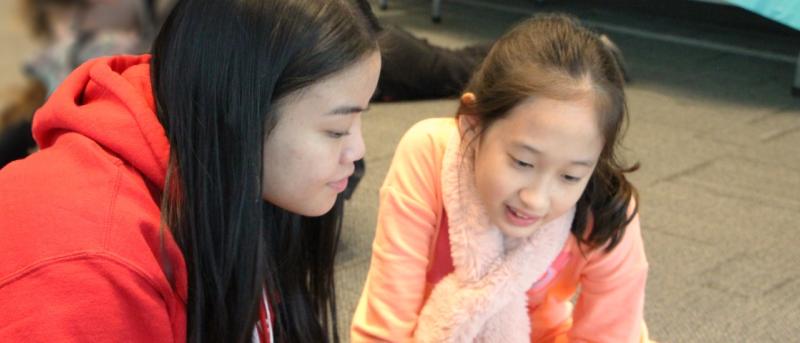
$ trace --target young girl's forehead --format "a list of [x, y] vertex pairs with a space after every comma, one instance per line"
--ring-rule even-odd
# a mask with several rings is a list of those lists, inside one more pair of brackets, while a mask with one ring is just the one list
[[530, 95], [523, 98], [500, 117], [507, 118], [520, 113], [526, 113], [537, 117], [541, 120], [553, 119], [567, 111], [573, 111], [577, 109], [592, 115], [586, 117], [584, 121], [594, 123], [600, 127], [599, 123], [601, 119], [600, 114], [603, 100], [601, 100], [602, 97], [595, 88], [591, 87], [577, 89], [573, 88], [560, 91], [552, 91], [540, 94]]
[[498, 138], [504, 138], [511, 139], [515, 138], [533, 141], [556, 137], [561, 138], [568, 138], [573, 141], [593, 141], [602, 136], [602, 132], [594, 100], [588, 97], [565, 100], [541, 97], [527, 99], [514, 107], [503, 118], [493, 125], [495, 130], [499, 134]]

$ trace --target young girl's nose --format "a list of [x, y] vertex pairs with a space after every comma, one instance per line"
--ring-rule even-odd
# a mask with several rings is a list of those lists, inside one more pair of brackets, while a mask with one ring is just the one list
[[533, 214], [542, 214], [547, 211], [549, 204], [549, 194], [547, 184], [544, 182], [533, 182], [533, 183], [521, 189], [519, 194], [522, 204]]

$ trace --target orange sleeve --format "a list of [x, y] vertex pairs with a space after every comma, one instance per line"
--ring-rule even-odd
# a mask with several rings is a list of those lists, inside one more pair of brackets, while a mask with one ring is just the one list
[[41, 263], [0, 282], [0, 342], [173, 342], [175, 337], [164, 300], [149, 281], [128, 266], [113, 258], [89, 253], [85, 255], [72, 256]]
[[648, 268], [648, 264], [645, 256], [638, 213], [629, 224], [620, 243], [609, 254], [599, 250], [592, 252], [580, 278], [581, 289], [573, 313], [573, 325], [567, 335], [569, 342], [640, 342], [643, 334], [643, 314], [645, 290]]
[[424, 301], [429, 254], [441, 205], [438, 194], [440, 162], [437, 158], [437, 144], [431, 134], [431, 121], [424, 121], [414, 126], [400, 141], [391, 166], [381, 190], [376, 232], [367, 280], [354, 316], [351, 329], [351, 342], [371, 342], [386, 341], [399, 342], [411, 340], [418, 316]]

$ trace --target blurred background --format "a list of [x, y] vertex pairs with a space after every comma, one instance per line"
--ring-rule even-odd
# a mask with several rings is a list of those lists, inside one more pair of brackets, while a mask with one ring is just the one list
[[[397, 26], [430, 44], [450, 50], [489, 43], [515, 23], [535, 13], [559, 11], [573, 14], [593, 29], [608, 36], [621, 50], [630, 82], [626, 88], [631, 119], [624, 145], [626, 160], [643, 164], [631, 177], [640, 191], [643, 232], [650, 265], [645, 314], [652, 338], [662, 342], [791, 342], [800, 338], [800, 256], [800, 98], [791, 92], [799, 84], [800, 1], [712, 1], [444, 0], [437, 9], [436, 2], [421, 0], [388, 0], [384, 11], [377, 0], [370, 2], [383, 27]], [[365, 175], [347, 203], [342, 243], [337, 263], [339, 325], [345, 338], [369, 265], [380, 186], [400, 137], [412, 124], [425, 118], [453, 116], [458, 102], [452, 97], [410, 101], [384, 96], [364, 116], [364, 132], [367, 149]], [[69, 64], [58, 59], [77, 52], [64, 53], [64, 46], [87, 37], [73, 37], [54, 26], [49, 38], [33, 31], [29, 16], [22, 15], [22, 3], [42, 0], [1, 0], [0, 13], [0, 132], [26, 119], [26, 108], [19, 109], [21, 99], [28, 99], [32, 106], [45, 98], [50, 84], [57, 84], [59, 71]], [[114, 34], [92, 37], [84, 55], [145, 51], [151, 35], [142, 25], [157, 23], [159, 18], [140, 15], [159, 12], [157, 7], [140, 7], [135, 0], [118, 0], [132, 2], [126, 10], [98, 15], [113, 18]], [[40, 80], [39, 89], [31, 86], [32, 79]]]

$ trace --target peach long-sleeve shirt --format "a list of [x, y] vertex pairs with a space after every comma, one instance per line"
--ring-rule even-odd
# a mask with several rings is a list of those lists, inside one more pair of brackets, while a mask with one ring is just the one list
[[[351, 342], [411, 342], [419, 313], [431, 290], [448, 266], [449, 259], [442, 265], [442, 240], [448, 237], [439, 229], [446, 225], [441, 186], [442, 160], [449, 137], [458, 129], [454, 118], [435, 118], [419, 122], [405, 134], [398, 146], [389, 171], [380, 191], [380, 208], [369, 273], [351, 327]], [[638, 216], [629, 224], [620, 243], [608, 254], [599, 249], [581, 253], [574, 235], [570, 237], [561, 253], [548, 270], [528, 291], [532, 342], [638, 342], [648, 339], [643, 320], [644, 295], [648, 266], [644, 252]], [[580, 290], [574, 309], [570, 300], [580, 286]]]

